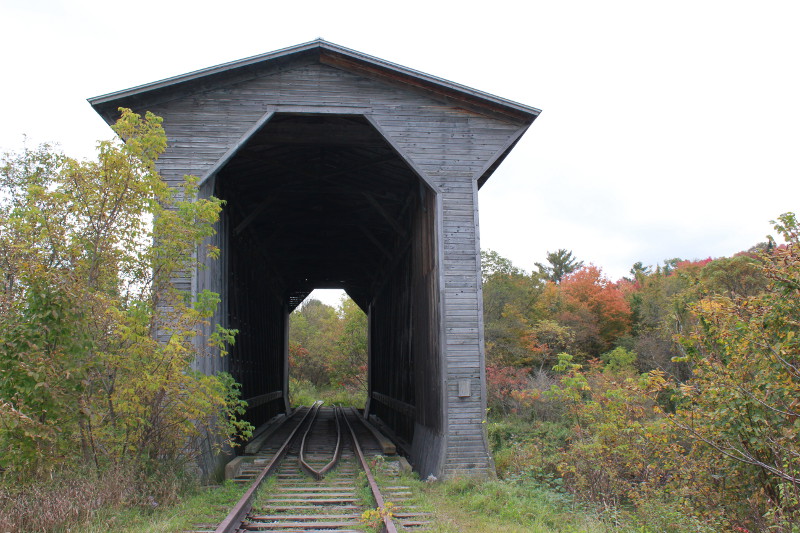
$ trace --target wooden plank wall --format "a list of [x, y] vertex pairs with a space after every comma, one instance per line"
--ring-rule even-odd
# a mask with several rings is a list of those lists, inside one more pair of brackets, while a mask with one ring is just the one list
[[370, 318], [370, 388], [371, 394], [370, 413], [378, 416], [405, 448], [411, 451], [416, 463], [434, 470], [441, 460], [444, 441], [441, 384], [441, 376], [438, 264], [436, 225], [436, 197], [427, 187], [421, 186], [410, 217], [410, 243], [398, 265], [388, 274], [389, 278], [380, 292], [373, 297]]
[[373, 300], [370, 324], [371, 381], [370, 385], [371, 397], [370, 411], [381, 419], [402, 442], [406, 448], [410, 448], [414, 430], [414, 419], [413, 415], [416, 411], [416, 389], [414, 381], [414, 361], [411, 350], [412, 333], [411, 329], [410, 274], [411, 255], [407, 252], [390, 280]]
[[247, 233], [236, 237], [228, 236], [229, 244], [225, 259], [228, 271], [227, 306], [229, 327], [239, 330], [229, 356], [229, 371], [242, 386], [241, 391], [243, 399], [256, 399], [247, 411], [246, 419], [257, 427], [284, 410], [283, 391], [286, 308], [281, 296], [277, 295], [269, 282], [264, 256]]
[[[187, 172], [202, 176], [268, 111], [363, 113], [376, 125], [387, 139], [438, 195], [442, 211], [438, 222], [438, 246], [443, 255], [438, 265], [443, 307], [440, 354], [446, 387], [442, 405], [447, 425], [444, 429], [449, 451], [443, 464], [435, 468], [437, 475], [451, 475], [460, 471], [482, 476], [491, 469], [483, 426], [485, 402], [482, 374], [483, 352], [480, 316], [480, 283], [475, 182], [484, 171], [528, 125], [510, 119], [503, 120], [462, 109], [419, 92], [361, 76], [311, 60], [293, 64], [282, 64], [279, 70], [249, 70], [243, 75], [233, 74], [226, 80], [199, 84], [193, 92], [167, 91], [158, 95], [159, 100], [148, 103], [146, 108], [163, 116], [170, 144], [158, 166], [167, 181], [176, 182]], [[471, 395], [464, 397], [458, 396], [459, 383], [469, 385]]]
[[420, 205], [412, 220], [411, 269], [411, 325], [412, 338], [411, 349], [414, 361], [413, 375], [416, 391], [416, 405], [414, 437], [411, 451], [416, 464], [421, 472], [434, 473], [440, 470], [446, 442], [445, 433], [444, 399], [442, 392], [443, 369], [441, 323], [441, 299], [439, 269], [438, 224], [437, 196], [425, 186], [420, 186]]
[[[207, 290], [218, 293], [222, 301], [209, 323], [202, 328], [202, 335], [195, 340], [199, 351], [208, 355], [196, 359], [193, 365], [194, 369], [207, 374], [211, 374], [222, 371], [228, 371], [228, 359], [220, 357], [219, 351], [208, 347], [206, 340], [214, 330], [216, 324], [226, 324], [227, 311], [226, 307], [227, 297], [227, 274], [226, 270], [227, 262], [223, 261], [204, 261], [203, 265], [197, 268], [188, 288], [194, 294]], [[201, 254], [209, 245], [221, 249], [227, 249], [227, 214], [223, 212], [215, 228], [215, 234], [205, 239], [196, 253]], [[198, 195], [202, 198], [208, 198], [213, 195], [215, 180], [211, 179], [201, 187]], [[188, 289], [183, 285], [182, 290]]]

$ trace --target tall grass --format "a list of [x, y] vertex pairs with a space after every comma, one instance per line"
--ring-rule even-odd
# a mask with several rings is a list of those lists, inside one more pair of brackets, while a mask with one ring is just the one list
[[0, 531], [24, 531], [29, 532], [65, 530], [90, 522], [102, 514], [127, 508], [134, 508], [147, 514], [157, 508], [172, 505], [195, 483], [182, 469], [164, 466], [156, 472], [146, 473], [139, 471], [109, 467], [99, 472], [93, 469], [74, 468], [51, 472], [48, 476], [30, 481], [22, 486], [6, 484], [0, 484]]

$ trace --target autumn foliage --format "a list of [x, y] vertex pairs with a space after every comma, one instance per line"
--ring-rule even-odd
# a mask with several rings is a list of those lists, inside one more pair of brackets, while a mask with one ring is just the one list
[[292, 379], [292, 391], [302, 386], [313, 387], [316, 391], [332, 388], [348, 392], [355, 397], [366, 395], [367, 357], [367, 317], [352, 299], [344, 297], [337, 309], [314, 299], [307, 300], [290, 315], [290, 334], [289, 353], [290, 375]]
[[583, 351], [590, 354], [596, 354], [610, 349], [616, 340], [630, 333], [631, 321], [631, 311], [630, 306], [619, 286], [604, 277], [600, 269], [592, 264], [565, 277], [561, 283], [560, 290], [563, 301], [563, 310], [559, 317], [561, 322], [572, 327]]
[[[795, 531], [800, 519], [800, 384], [800, 320], [800, 226], [793, 214], [784, 214], [774, 225], [786, 244], [771, 241], [729, 258], [694, 260], [671, 259], [654, 268], [636, 263], [629, 278], [611, 282], [592, 264], [564, 276], [558, 283], [512, 266], [484, 277], [484, 296], [491, 304], [485, 308], [488, 394], [490, 409], [489, 434], [500, 476], [515, 479], [524, 476], [592, 503], [621, 531]], [[495, 253], [494, 264], [504, 264]]]

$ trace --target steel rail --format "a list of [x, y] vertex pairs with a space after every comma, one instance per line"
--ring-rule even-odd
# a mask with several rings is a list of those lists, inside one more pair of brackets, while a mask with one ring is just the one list
[[337, 431], [337, 443], [332, 460], [320, 470], [320, 474], [323, 476], [338, 464], [341, 457], [342, 437], [341, 425], [339, 419], [341, 415], [341, 407], [336, 406], [334, 409], [334, 415]]
[[290, 434], [278, 451], [255, 479], [249, 488], [221, 523], [216, 527], [215, 533], [233, 533], [239, 530], [243, 520], [251, 510], [254, 497], [257, 490], [262, 482], [277, 466], [290, 447], [298, 431], [302, 426], [312, 411], [316, 413], [323, 402], [319, 401], [314, 403], [310, 409], [305, 414], [298, 424]]
[[[365, 473], [374, 499], [379, 509], [385, 510], [385, 502], [359, 444], [355, 432], [346, 416], [345, 415], [344, 419], [350, 433], [354, 450]], [[384, 526], [382, 531], [386, 533], [397, 533], [396, 527], [389, 515], [383, 513], [382, 517]], [[351, 411], [358, 417], [358, 413], [351, 407]]]
[[305, 446], [307, 437], [312, 430], [312, 427], [316, 418], [316, 413], [309, 424], [303, 436], [298, 457], [298, 461], [303, 469], [318, 481], [322, 480], [327, 472], [334, 468], [340, 459], [341, 453], [342, 434], [339, 419], [339, 413], [340, 407], [334, 407], [334, 416], [337, 434], [337, 441], [332, 459], [321, 469], [318, 470], [311, 466], [305, 459]]
[[311, 475], [315, 477], [314, 475], [318, 472], [305, 461], [304, 456], [305, 444], [308, 436], [311, 431], [315, 421], [318, 414], [318, 410], [316, 410], [311, 417], [310, 421], [305, 430], [301, 441], [300, 448], [298, 456], [298, 460], [301, 467]]

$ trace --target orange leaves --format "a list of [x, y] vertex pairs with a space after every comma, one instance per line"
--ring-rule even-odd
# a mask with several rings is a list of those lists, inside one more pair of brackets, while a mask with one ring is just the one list
[[630, 332], [631, 322], [631, 309], [622, 290], [603, 275], [601, 269], [593, 265], [589, 265], [564, 278], [559, 287], [563, 302], [564, 310], [559, 317], [561, 321], [574, 329], [577, 337], [585, 351], [597, 353], [610, 348], [615, 339]]

